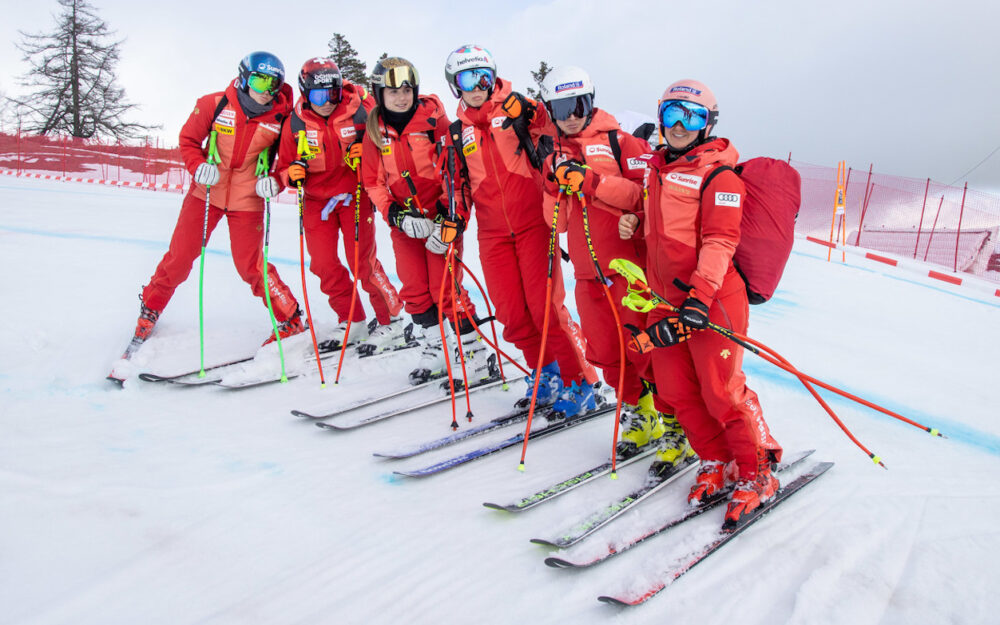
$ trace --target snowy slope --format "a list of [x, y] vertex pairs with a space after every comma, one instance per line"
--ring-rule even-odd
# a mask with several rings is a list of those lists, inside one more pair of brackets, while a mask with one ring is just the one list
[[[604, 460], [611, 447], [612, 419], [603, 419], [529, 446], [526, 473], [518, 473], [515, 450], [423, 481], [392, 478], [393, 468], [426, 465], [445, 453], [396, 462], [376, 460], [370, 453], [449, 433], [449, 406], [346, 433], [321, 431], [288, 411], [335, 405], [400, 385], [416, 354], [347, 365], [340, 386], [320, 389], [315, 375], [252, 391], [165, 388], [132, 380], [118, 390], [102, 379], [131, 333], [138, 307], [135, 297], [165, 249], [182, 198], [166, 194], [4, 178], [0, 183], [0, 262], [5, 269], [0, 351], [0, 621], [13, 624], [362, 623], [914, 623], [986, 623], [997, 610], [1000, 496], [997, 486], [1000, 428], [995, 407], [998, 302], [868, 266], [827, 264], [822, 247], [798, 244], [776, 299], [754, 310], [750, 334], [779, 351], [802, 370], [946, 433], [945, 441], [829, 394], [831, 404], [857, 436], [884, 459], [889, 470], [878, 469], [846, 438], [796, 380], [747, 354], [746, 367], [776, 437], [789, 450], [816, 448], [815, 458], [836, 461], [831, 472], [644, 607], [622, 612], [594, 600], [677, 558], [719, 519], [709, 518], [591, 570], [561, 572], [541, 564], [548, 552], [527, 540], [549, 535], [642, 480], [643, 465], [517, 516], [486, 510], [481, 502], [510, 500]], [[212, 238], [206, 278], [207, 359], [220, 360], [250, 352], [270, 330], [265, 312], [232, 269], [224, 226]], [[136, 360], [144, 370], [167, 372], [194, 367], [198, 357], [197, 264]], [[286, 282], [300, 295], [296, 210], [283, 204], [275, 209], [270, 252]], [[650, 522], [679, 506], [679, 495], [668, 493], [604, 530], [612, 535]], [[509, 392], [489, 391], [473, 399], [478, 421], [505, 409], [525, 387], [518, 381]], [[336, 323], [310, 274], [310, 302], [322, 332]], [[385, 229], [379, 256], [393, 272]]]

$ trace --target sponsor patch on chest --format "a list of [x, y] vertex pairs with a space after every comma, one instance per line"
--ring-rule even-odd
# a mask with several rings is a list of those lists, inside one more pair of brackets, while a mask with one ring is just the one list
[[672, 172], [666, 175], [666, 181], [680, 186], [698, 190], [700, 190], [703, 179], [701, 176]]
[[462, 134], [462, 144], [463, 146], [462, 150], [464, 155], [467, 156], [477, 151], [477, 145], [475, 139], [475, 127], [470, 126], [463, 129]]
[[340, 133], [343, 138], [351, 138], [356, 136], [357, 132], [356, 128], [353, 126], [348, 126], [341, 128]]
[[236, 115], [234, 110], [226, 108], [214, 119], [213, 129], [220, 134], [230, 135], [234, 135], [235, 121]]
[[267, 123], [261, 123], [260, 126], [261, 128], [270, 132], [277, 135], [281, 133], [281, 129], [279, 124]]
[[600, 144], [586, 146], [585, 152], [587, 156], [605, 156], [614, 159], [614, 153], [610, 147], [611, 146]]
[[645, 170], [647, 167], [647, 162], [640, 158], [629, 158], [626, 162], [627, 168], [630, 170]]
[[715, 195], [715, 204], [718, 206], [724, 206], [738, 208], [741, 206], [741, 194], [736, 193], [716, 192]]
[[312, 148], [319, 148], [319, 132], [316, 130], [306, 130], [306, 138], [308, 145]]

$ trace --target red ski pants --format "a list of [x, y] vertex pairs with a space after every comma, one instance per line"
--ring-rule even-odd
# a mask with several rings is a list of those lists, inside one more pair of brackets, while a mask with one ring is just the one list
[[[548, 266], [549, 228], [541, 225], [514, 236], [482, 238], [478, 241], [484, 280], [495, 308], [495, 316], [504, 327], [503, 338], [517, 347], [523, 354], [529, 367], [534, 368], [539, 361], [542, 333], [544, 324]], [[586, 349], [581, 329], [572, 319], [564, 304], [565, 291], [559, 257], [553, 261], [552, 289], [549, 325], [543, 366], [557, 360], [563, 382], [567, 386], [582, 378], [591, 383], [597, 380], [596, 372], [583, 355]]]
[[[596, 279], [577, 280], [575, 294], [580, 323], [586, 342], [586, 358], [593, 365], [602, 370], [605, 382], [620, 392], [624, 403], [635, 405], [643, 391], [642, 377], [652, 380], [652, 373], [647, 371], [650, 359], [649, 354], [641, 354], [628, 348], [629, 332], [619, 325], [603, 288]], [[615, 275], [610, 278], [612, 283], [609, 289], [621, 324], [631, 324], [641, 329], [646, 327], [646, 315], [631, 310], [621, 305], [621, 301], [627, 292], [627, 281], [621, 276]], [[618, 332], [620, 328], [625, 344], [625, 359], [624, 386], [618, 390], [618, 380], [621, 367], [621, 346]]]
[[[350, 193], [351, 206], [341, 205], [329, 211], [325, 210], [328, 201], [306, 198], [304, 203], [303, 222], [306, 244], [310, 257], [310, 271], [320, 278], [320, 287], [342, 323], [348, 320], [352, 298], [356, 295], [351, 272], [338, 258], [339, 237], [342, 233], [347, 261], [353, 267], [355, 255], [355, 212], [353, 207], [354, 195]], [[376, 318], [379, 324], [385, 325], [402, 310], [402, 301], [376, 256], [375, 229], [375, 214], [368, 202], [363, 200], [358, 225], [357, 280], [367, 293]], [[352, 322], [363, 322], [367, 317], [359, 298], [353, 311]]]
[[[175, 291], [188, 277], [201, 253], [202, 235], [205, 224], [205, 202], [188, 193], [184, 199], [168, 250], [158, 265], [148, 284], [143, 288], [142, 297], [144, 304], [154, 310], [163, 311]], [[222, 217], [226, 217], [229, 231], [232, 259], [239, 275], [251, 288], [253, 294], [265, 301], [263, 282], [263, 213], [254, 211], [226, 211], [211, 205], [208, 214], [207, 233], [209, 237]], [[293, 315], [298, 307], [297, 301], [288, 287], [283, 283], [274, 266], [269, 263], [267, 267], [269, 294], [275, 317], [281, 323]]]
[[[438, 302], [442, 279], [451, 279], [446, 274], [446, 255], [434, 254], [425, 248], [426, 239], [412, 238], [396, 228], [391, 228], [391, 236], [396, 263], [396, 270], [402, 285], [399, 293], [405, 305], [406, 312], [412, 315], [425, 312], [437, 305], [446, 317], [451, 319], [453, 310], [451, 292], [447, 284], [444, 288], [444, 303]], [[476, 315], [475, 307], [469, 299], [467, 291], [463, 287], [455, 294], [460, 322], [465, 312], [471, 315]], [[462, 243], [460, 239], [455, 244], [455, 252], [461, 256]], [[460, 266], [455, 266], [460, 285], [462, 275]]]
[[[676, 417], [684, 429], [693, 448], [702, 460], [736, 461], [740, 479], [752, 479], [757, 475], [758, 451], [769, 450], [780, 460], [781, 449], [771, 436], [755, 392], [746, 386], [746, 377], [742, 370], [743, 348], [713, 330], [694, 331], [689, 340], [672, 346], [653, 350], [651, 360], [658, 392], [675, 411]], [[710, 321], [740, 333], [745, 333], [748, 325], [748, 303], [742, 280], [727, 280], [709, 311]], [[650, 324], [663, 318], [666, 314], [659, 310], [649, 314]]]

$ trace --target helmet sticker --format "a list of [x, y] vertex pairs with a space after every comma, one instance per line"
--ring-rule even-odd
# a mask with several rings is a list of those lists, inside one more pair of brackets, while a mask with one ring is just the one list
[[563, 83], [558, 85], [554, 88], [554, 92], [557, 93], [570, 89], [583, 87], [583, 81], [572, 81], [574, 82]]
[[677, 85], [670, 89], [670, 93], [678, 92], [682, 92], [689, 93], [693, 95], [701, 95], [702, 92], [699, 90], [688, 86], [682, 85]]

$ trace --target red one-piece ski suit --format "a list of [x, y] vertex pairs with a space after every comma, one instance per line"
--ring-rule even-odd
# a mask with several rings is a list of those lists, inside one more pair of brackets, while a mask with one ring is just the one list
[[[636, 404], [643, 390], [642, 377], [652, 380], [652, 374], [646, 372], [650, 357], [626, 349], [624, 389], [617, 389], [621, 362], [618, 324], [602, 287], [588, 247], [581, 204], [577, 195], [561, 195], [553, 176], [554, 168], [566, 160], [574, 160], [590, 167], [592, 175], [588, 174], [589, 185], [582, 189], [586, 202], [590, 238], [602, 273], [611, 283], [609, 287], [620, 321], [644, 329], [647, 316], [620, 305], [627, 290], [627, 280], [607, 267], [612, 259], [625, 258], [641, 266], [645, 264], [645, 246], [641, 237], [623, 241], [618, 235], [617, 224], [621, 214], [637, 212], [641, 206], [642, 182], [647, 163], [638, 158], [650, 151], [648, 143], [623, 132], [614, 117], [596, 108], [590, 123], [576, 135], [566, 136], [559, 133], [552, 137], [554, 153], [546, 158], [543, 169], [545, 182], [544, 212], [546, 223], [552, 223], [555, 203], [559, 199], [558, 231], [568, 233], [568, 251], [574, 268], [576, 303], [586, 344], [586, 357], [589, 362], [602, 370], [607, 383], [621, 392], [624, 403]], [[611, 146], [610, 132], [615, 132], [621, 151], [619, 163]]]
[[[538, 172], [532, 168], [513, 128], [502, 129], [501, 125], [507, 118], [500, 106], [512, 90], [506, 81], [497, 78], [491, 97], [478, 109], [469, 108], [460, 100], [457, 117], [462, 121], [461, 144], [468, 171], [468, 181], [476, 214], [479, 249], [484, 278], [495, 308], [496, 319], [504, 325], [503, 336], [523, 353], [529, 366], [538, 364], [544, 319], [550, 230], [542, 214], [542, 194]], [[558, 255], [553, 264], [550, 318], [544, 364], [557, 360], [563, 381], [566, 386], [582, 378], [592, 383], [597, 380], [596, 373], [584, 357], [585, 346], [579, 326], [573, 321], [564, 305], [565, 292]], [[532, 136], [536, 139], [549, 124], [544, 108], [539, 106], [531, 125]]]
[[[709, 307], [709, 321], [742, 334], [747, 331], [749, 307], [744, 283], [731, 261], [740, 237], [740, 225], [745, 188], [739, 177], [729, 170], [716, 175], [704, 191], [700, 188], [707, 174], [721, 165], [735, 166], [739, 155], [727, 139], [718, 138], [696, 147], [670, 163], [666, 162], [663, 151], [656, 151], [648, 160], [643, 231], [647, 245], [647, 277], [650, 287], [678, 308], [689, 294], [674, 284], [676, 278], [693, 287], [692, 295]], [[740, 479], [754, 479], [760, 454], [767, 450], [780, 460], [781, 449], [771, 436], [755, 392], [748, 388], [742, 368], [743, 349], [712, 330], [695, 331], [686, 342], [652, 351], [651, 360], [659, 394], [672, 406], [693, 448], [703, 460], [736, 461]], [[650, 325], [667, 315], [661, 308], [649, 313]]]
[[[306, 244], [310, 257], [310, 270], [320, 278], [320, 287], [342, 323], [348, 320], [354, 290], [350, 271], [338, 258], [338, 242], [342, 234], [347, 261], [353, 269], [355, 254], [355, 205], [361, 170], [353, 171], [343, 158], [351, 144], [362, 139], [368, 112], [376, 105], [363, 88], [344, 81], [341, 101], [327, 118], [318, 115], [304, 98], [300, 98], [284, 126], [280, 145], [278, 173], [285, 184], [290, 184], [287, 169], [295, 160], [304, 160], [308, 165], [307, 176], [303, 183], [303, 224]], [[375, 213], [367, 193], [362, 186], [358, 208], [357, 257], [358, 281], [367, 293], [379, 324], [388, 324], [401, 310], [403, 304], [376, 256], [375, 229]], [[358, 300], [351, 321], [360, 322], [366, 320], [365, 310]], [[309, 155], [298, 155], [299, 133], [304, 131]]]
[[[282, 122], [291, 110], [293, 97], [291, 89], [286, 83], [275, 97], [268, 112], [252, 118], [247, 117], [239, 106], [235, 80], [225, 91], [206, 95], [199, 99], [179, 135], [180, 152], [191, 175], [208, 157], [208, 139], [211, 131], [216, 130], [220, 179], [210, 190], [207, 232], [209, 236], [223, 216], [227, 218], [233, 262], [241, 278], [251, 286], [253, 294], [265, 301], [263, 273], [263, 220], [264, 200], [255, 194], [257, 158], [260, 153], [278, 142]], [[205, 212], [206, 187], [192, 181], [184, 200], [168, 249], [142, 293], [143, 302], [151, 309], [163, 311], [177, 287], [187, 279], [201, 251]], [[299, 308], [295, 297], [279, 276], [277, 271], [270, 263], [267, 267], [269, 294], [275, 317], [280, 322], [287, 320]], [[216, 109], [224, 96], [227, 104], [216, 114]]]
[[[401, 134], [380, 118], [377, 123], [383, 139], [382, 149], [378, 148], [368, 133], [364, 136], [362, 162], [362, 181], [372, 201], [388, 224], [389, 209], [393, 202], [404, 205], [411, 199], [413, 209], [421, 209], [427, 218], [434, 219], [446, 209], [446, 189], [438, 163], [438, 147], [448, 132], [449, 121], [438, 97], [432, 94], [419, 96], [415, 112]], [[441, 284], [446, 270], [445, 255], [435, 254], [425, 248], [426, 239], [411, 238], [394, 226], [391, 232], [397, 272], [402, 284], [400, 292], [407, 313], [414, 315], [426, 312], [436, 305], [451, 319], [452, 307], [447, 289], [444, 303], [438, 302]], [[474, 316], [475, 310], [464, 288], [456, 296], [460, 319], [465, 312]], [[404, 174], [408, 174], [416, 190], [415, 198]], [[459, 239], [455, 244], [456, 253], [461, 254], [462, 245]]]

